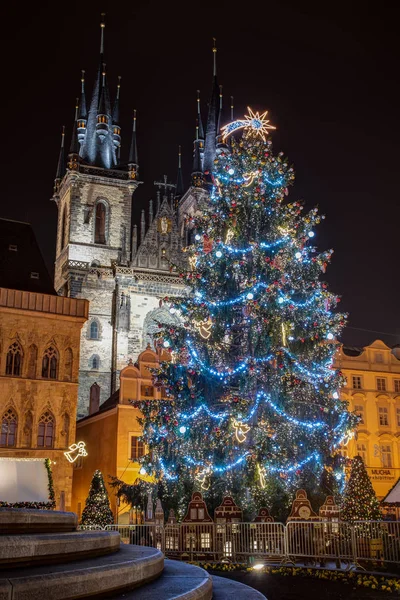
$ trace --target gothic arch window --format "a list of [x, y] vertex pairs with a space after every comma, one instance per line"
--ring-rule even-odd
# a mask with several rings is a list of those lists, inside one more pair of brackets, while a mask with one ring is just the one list
[[22, 371], [22, 350], [21, 346], [18, 341], [14, 341], [10, 346], [8, 350], [6, 361], [6, 375], [20, 376]]
[[64, 437], [64, 440], [63, 445], [68, 448], [69, 444], [69, 440], [70, 422], [70, 418], [68, 414], [69, 413], [64, 413], [63, 418], [63, 429], [62, 433]]
[[97, 244], [107, 244], [107, 227], [108, 207], [104, 201], [98, 201], [95, 206], [94, 232], [94, 242]]
[[161, 308], [157, 308], [151, 311], [146, 315], [143, 326], [143, 331], [142, 348], [146, 348], [149, 343], [152, 350], [154, 347], [154, 334], [159, 331], [159, 323], [164, 324], [173, 324], [175, 325], [179, 323], [179, 319], [174, 315], [172, 315], [166, 308], [162, 307]]
[[33, 421], [33, 417], [32, 413], [29, 409], [25, 415], [25, 419], [23, 432], [24, 440], [24, 446], [28, 448], [32, 447], [32, 437]]
[[71, 381], [72, 379], [73, 356], [73, 354], [71, 348], [67, 348], [65, 351], [64, 375], [64, 377], [65, 381]]
[[5, 447], [15, 447], [17, 439], [17, 430], [18, 420], [17, 415], [13, 408], [10, 407], [9, 409], [5, 411], [2, 417], [1, 431], [0, 440], [0, 446]]
[[37, 356], [38, 350], [36, 345], [32, 343], [28, 350], [28, 368], [27, 375], [28, 379], [34, 379], [36, 378]]
[[58, 352], [54, 346], [50, 345], [46, 350], [43, 356], [42, 363], [42, 377], [49, 379], [57, 379], [58, 357]]
[[90, 368], [93, 370], [98, 370], [100, 366], [100, 359], [98, 355], [93, 355], [91, 358], [90, 364]]
[[89, 339], [98, 340], [100, 337], [100, 330], [99, 323], [97, 319], [92, 319], [90, 323], [89, 324]]
[[37, 447], [42, 448], [51, 448], [54, 446], [55, 422], [53, 414], [48, 410], [41, 415], [38, 425]]
[[62, 214], [61, 227], [60, 247], [61, 251], [66, 245], [66, 207], [64, 206]]

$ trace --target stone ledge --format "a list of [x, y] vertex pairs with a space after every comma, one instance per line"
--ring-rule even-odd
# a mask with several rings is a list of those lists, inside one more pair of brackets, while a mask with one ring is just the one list
[[0, 534], [27, 533], [38, 533], [75, 531], [78, 524], [78, 518], [75, 513], [62, 511], [10, 508], [0, 508]]
[[76, 532], [54, 534], [6, 535], [0, 537], [0, 568], [5, 566], [14, 567], [18, 566], [42, 563], [43, 564], [67, 562], [87, 557], [94, 557], [117, 552], [120, 547], [120, 536], [118, 532], [98, 531]]
[[161, 576], [157, 580], [142, 587], [120, 595], [114, 596], [112, 600], [212, 600], [213, 596], [211, 576], [206, 571], [199, 567], [178, 561], [170, 560], [165, 560], [164, 570]]
[[153, 548], [125, 545], [121, 545], [120, 550], [112, 555], [70, 562], [66, 564], [58, 565], [34, 566], [27, 569], [21, 568], [2, 570], [0, 584], [0, 600], [69, 600], [73, 598], [100, 597], [114, 595], [144, 584], [158, 577], [162, 572], [164, 564], [164, 558], [161, 552]]
[[265, 596], [253, 588], [242, 583], [231, 580], [225, 577], [212, 576], [213, 592], [212, 600], [231, 600], [235, 597], [235, 600], [267, 600]]

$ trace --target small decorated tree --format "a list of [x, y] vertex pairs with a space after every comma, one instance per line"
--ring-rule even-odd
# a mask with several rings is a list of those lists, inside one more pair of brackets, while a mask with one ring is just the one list
[[341, 513], [341, 520], [352, 522], [360, 520], [382, 520], [382, 515], [379, 507], [379, 503], [362, 459], [360, 456], [355, 456], [352, 461], [350, 476], [345, 489], [343, 505]]
[[102, 474], [99, 470], [95, 470], [90, 487], [89, 494], [86, 501], [85, 507], [82, 514], [81, 525], [90, 526], [97, 526], [104, 527], [107, 525], [112, 524], [114, 520], [112, 510], [111, 512], [108, 493], [105, 486]]

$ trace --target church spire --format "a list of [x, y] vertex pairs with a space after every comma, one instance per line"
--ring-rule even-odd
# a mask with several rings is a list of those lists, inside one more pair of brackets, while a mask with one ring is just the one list
[[201, 115], [200, 96], [200, 90], [197, 90], [197, 111], [198, 131], [198, 138], [204, 141], [204, 132]]
[[87, 120], [87, 113], [85, 91], [85, 72], [83, 69], [81, 72], [81, 93], [79, 101], [78, 111], [77, 134], [79, 144], [81, 149], [84, 142], [86, 130]]
[[214, 161], [216, 153], [216, 139], [218, 132], [219, 108], [219, 92], [217, 80], [217, 72], [216, 53], [217, 55], [216, 39], [213, 38], [214, 42], [213, 47], [213, 81], [211, 95], [209, 103], [206, 131], [203, 171], [206, 175], [210, 175], [214, 167]]
[[194, 142], [193, 158], [193, 162], [191, 178], [191, 185], [197, 187], [202, 187], [204, 182], [204, 177], [202, 169], [202, 157], [203, 141], [199, 137], [199, 125], [197, 120], [196, 123], [196, 136]]
[[117, 91], [113, 109], [112, 117], [113, 137], [114, 147], [115, 147], [118, 159], [119, 159], [120, 155], [121, 139], [121, 132], [119, 114], [119, 102], [121, 82], [121, 78], [122, 77], [118, 76], [118, 80]]
[[65, 131], [65, 125], [62, 129], [61, 142], [59, 156], [54, 184], [54, 194], [58, 193], [60, 185], [65, 173], [65, 155], [64, 151]]
[[78, 135], [77, 128], [78, 115], [79, 105], [79, 100], [78, 98], [76, 99], [75, 112], [74, 121], [72, 131], [71, 142], [70, 147], [69, 154], [74, 154], [78, 155], [79, 153]]
[[184, 192], [184, 187], [182, 170], [181, 159], [181, 147], [179, 144], [178, 151], [178, 168], [176, 184], [174, 198], [175, 208], [176, 208], [180, 198], [183, 196]]
[[134, 110], [132, 136], [129, 155], [128, 164], [129, 171], [131, 175], [131, 179], [137, 179], [139, 171], [138, 156], [137, 148], [136, 127], [136, 109]]

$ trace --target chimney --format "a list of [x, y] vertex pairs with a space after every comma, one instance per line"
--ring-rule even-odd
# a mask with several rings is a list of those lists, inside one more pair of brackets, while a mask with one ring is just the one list
[[97, 413], [99, 411], [100, 397], [100, 386], [95, 382], [90, 388], [89, 414], [90, 415]]

